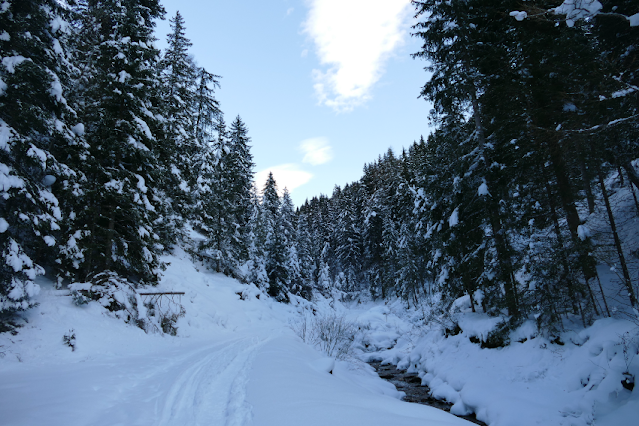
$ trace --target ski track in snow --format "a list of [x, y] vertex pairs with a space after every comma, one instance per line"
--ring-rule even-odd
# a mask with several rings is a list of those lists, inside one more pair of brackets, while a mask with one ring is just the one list
[[195, 363], [184, 371], [176, 382], [172, 385], [164, 402], [159, 426], [186, 425], [212, 425], [245, 426], [249, 425], [251, 421], [251, 406], [245, 401], [246, 395], [246, 386], [248, 382], [248, 373], [259, 346], [263, 343], [254, 338], [246, 338], [221, 349], [208, 354], [201, 360]]
[[[129, 358], [73, 363], [58, 367], [44, 366], [36, 367], [42, 374], [35, 373], [29, 368], [3, 377], [0, 390], [4, 402], [0, 403], [0, 426], [32, 426], [38, 424], [53, 426], [211, 426], [249, 426], [252, 422], [252, 407], [246, 401], [246, 390], [255, 356], [268, 339], [247, 335], [237, 338], [198, 345], [198, 341], [148, 354], [142, 354]], [[25, 400], [29, 400], [30, 409], [26, 411], [17, 409]]]

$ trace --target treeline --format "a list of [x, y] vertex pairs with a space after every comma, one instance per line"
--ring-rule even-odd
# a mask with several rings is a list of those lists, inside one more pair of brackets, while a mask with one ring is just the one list
[[248, 257], [245, 232], [254, 199], [253, 168], [247, 128], [239, 116], [227, 127], [214, 92], [221, 78], [197, 65], [187, 51], [191, 44], [185, 34], [185, 23], [179, 13], [172, 18], [167, 50], [160, 52], [155, 46], [154, 25], [165, 13], [158, 0], [84, 0], [64, 3], [53, 0], [19, 0], [0, 3], [0, 194], [0, 253], [0, 331], [10, 327], [14, 313], [29, 308], [40, 288], [33, 281], [44, 272], [60, 286], [70, 282], [85, 282], [95, 285], [78, 296], [79, 303], [109, 295], [109, 309], [126, 309], [129, 303], [116, 298], [113, 288], [130, 288], [156, 284], [163, 265], [159, 257], [177, 243], [188, 240], [187, 223], [205, 235], [198, 250], [219, 268], [233, 269]]
[[[442, 294], [441, 306], [446, 310], [456, 298], [469, 295], [472, 309], [509, 317], [513, 325], [532, 315], [545, 330], [561, 326], [562, 319], [573, 314], [587, 323], [598, 315], [610, 315], [595, 265], [605, 262], [614, 264], [619, 277], [621, 298], [631, 307], [637, 308], [637, 281], [632, 279], [629, 264], [636, 261], [636, 248], [618, 232], [619, 217], [609, 199], [621, 181], [635, 197], [639, 179], [631, 160], [639, 158], [639, 26], [630, 26], [627, 17], [639, 12], [637, 2], [625, 1], [606, 4], [597, 16], [574, 21], [548, 10], [562, 2], [525, 2], [528, 19], [522, 19], [521, 3], [513, 1], [462, 0], [413, 2], [420, 20], [414, 32], [423, 42], [423, 48], [413, 56], [429, 61], [426, 69], [431, 75], [420, 95], [434, 104], [430, 119], [437, 130], [397, 156], [390, 152], [365, 167], [362, 180], [335, 190], [332, 196], [313, 199], [299, 210], [299, 219], [310, 238], [318, 272], [321, 263], [328, 265], [332, 282], [345, 291], [363, 291], [375, 297], [399, 296], [415, 304], [423, 295]], [[598, 258], [598, 247], [584, 221], [597, 209], [604, 212], [614, 258]], [[613, 173], [617, 180], [606, 179]]]
[[[548, 330], [561, 326], [562, 318], [576, 314], [585, 324], [598, 315], [610, 315], [595, 266], [601, 262], [601, 239], [594, 241], [585, 220], [604, 210], [624, 300], [636, 309], [638, 284], [630, 278], [637, 249], [618, 231], [619, 212], [610, 202], [616, 185], [623, 181], [634, 198], [639, 179], [633, 160], [639, 157], [639, 26], [629, 26], [627, 17], [639, 12], [633, 0], [618, 1], [590, 19], [571, 20], [547, 11], [553, 4], [527, 2], [527, 20], [516, 1], [457, 0], [413, 2], [421, 21], [414, 29], [424, 45], [414, 56], [428, 60], [431, 76], [420, 94], [435, 105], [430, 119], [437, 130], [398, 155], [390, 151], [364, 167], [363, 178], [326, 196], [315, 197], [296, 210], [286, 190], [281, 196], [272, 175], [261, 192], [254, 187], [248, 128], [239, 116], [227, 127], [215, 93], [221, 78], [197, 65], [189, 54], [185, 24], [179, 13], [172, 19], [165, 52], [154, 48], [154, 22], [165, 14], [157, 0], [81, 0], [63, 5], [55, 0], [24, 0], [0, 3], [0, 251], [0, 330], [10, 327], [14, 313], [31, 307], [38, 288], [34, 279], [45, 272], [59, 283], [86, 283], [77, 293], [77, 303], [98, 299], [130, 320], [137, 317], [135, 303], [117, 302], [116, 291], [156, 284], [162, 269], [161, 255], [180, 242], [213, 269], [254, 284], [284, 303], [294, 294], [310, 299], [318, 292], [330, 298], [398, 297], [417, 305], [437, 294], [445, 311], [457, 297], [469, 295], [472, 309], [510, 317], [511, 326], [532, 315]], [[170, 330], [159, 317], [153, 324]]]

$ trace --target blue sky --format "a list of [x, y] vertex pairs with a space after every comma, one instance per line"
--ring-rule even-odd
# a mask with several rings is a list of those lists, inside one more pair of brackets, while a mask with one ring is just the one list
[[391, 148], [398, 154], [421, 136], [429, 134], [428, 113], [430, 106], [422, 99], [416, 99], [427, 77], [423, 62], [409, 57], [420, 48], [419, 41], [409, 35], [413, 18], [409, 0], [313, 0], [227, 1], [162, 0], [168, 18], [157, 26], [158, 46], [163, 48], [169, 28], [168, 20], [178, 9], [185, 19], [187, 36], [193, 44], [191, 51], [198, 64], [223, 77], [217, 95], [228, 124], [238, 113], [249, 128], [259, 188], [268, 171], [272, 170], [280, 188], [287, 186], [296, 205], [301, 205], [305, 199], [321, 193], [330, 195], [335, 185], [342, 186], [361, 177], [363, 167]]

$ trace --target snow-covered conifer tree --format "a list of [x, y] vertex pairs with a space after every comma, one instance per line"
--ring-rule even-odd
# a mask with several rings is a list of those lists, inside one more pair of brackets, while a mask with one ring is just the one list
[[270, 172], [263, 191], [262, 206], [264, 217], [264, 224], [266, 237], [265, 246], [266, 269], [269, 280], [269, 295], [281, 301], [288, 300], [287, 292], [288, 273], [286, 262], [288, 257], [285, 233], [281, 219], [281, 200], [278, 194], [277, 183]]
[[86, 138], [90, 146], [90, 156], [83, 164], [83, 170], [90, 184], [86, 186], [82, 211], [77, 212], [77, 227], [89, 236], [80, 241], [84, 253], [83, 274], [89, 277], [104, 271], [112, 271], [123, 277], [151, 284], [157, 280], [158, 257], [163, 247], [155, 228], [160, 221], [166, 204], [156, 186], [160, 179], [156, 153], [161, 117], [152, 101], [159, 85], [156, 71], [159, 52], [153, 47], [153, 23], [165, 13], [157, 0], [133, 1], [104, 0], [87, 2], [82, 35], [96, 43], [83, 52], [87, 76], [78, 95], [82, 100], [81, 120], [85, 123]]
[[[63, 48], [67, 27], [62, 6], [56, 1], [20, 0], [0, 4], [0, 129], [0, 176], [2, 197], [0, 203], [0, 250], [2, 258], [0, 262], [0, 331], [11, 313], [32, 306], [32, 297], [38, 293], [39, 288], [32, 280], [44, 271], [41, 265], [55, 265], [54, 261], [57, 256], [78, 256], [77, 250], [68, 244], [69, 235], [61, 234], [67, 218], [63, 218], [66, 202], [57, 196], [72, 196], [73, 183], [79, 175], [64, 164], [85, 147], [81, 138], [82, 126], [77, 124], [74, 112], [68, 107], [63, 88], [70, 68]], [[60, 247], [67, 251], [61, 254]]]

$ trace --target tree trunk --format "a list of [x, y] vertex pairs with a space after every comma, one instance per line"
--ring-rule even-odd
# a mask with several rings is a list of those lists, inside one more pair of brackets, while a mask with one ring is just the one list
[[561, 228], [559, 222], [559, 217], [557, 213], [551, 188], [545, 170], [541, 168], [545, 183], [546, 192], [551, 213], [551, 217], [553, 222], [553, 227], [559, 244], [562, 249], [561, 258], [567, 285], [568, 293], [572, 306], [573, 314], [577, 314], [579, 311], [576, 301], [574, 285], [569, 263], [565, 251], [565, 245], [563, 237], [561, 233]]
[[634, 167], [630, 161], [625, 161], [620, 164], [621, 166], [626, 172], [630, 181], [639, 189], [639, 175]]
[[631, 281], [620, 239], [617, 231], [616, 224], [605, 185], [604, 180], [603, 173], [600, 167], [598, 167], [598, 172], [599, 182], [604, 200], [609, 219], [610, 224], [622, 271], [624, 283], [626, 287], [631, 304], [633, 308], [637, 306], [637, 301]]
[[115, 221], [113, 217], [109, 217], [107, 237], [105, 251], [106, 258], [105, 261], [105, 270], [109, 270], [111, 266], [113, 257], [113, 239], [114, 227]]
[[578, 227], [580, 224], [580, 219], [575, 205], [574, 194], [570, 180], [566, 172], [567, 167], [561, 147], [557, 141], [551, 136], [547, 138], [548, 150], [553, 168], [553, 173], [555, 177], [559, 196], [561, 200], [570, 232], [574, 240], [578, 240]]
[[[514, 275], [511, 261], [504, 236], [499, 212], [498, 201], [491, 196], [487, 201], [487, 211], [492, 230], [493, 237], [495, 241], [500, 266], [502, 270], [502, 278], [504, 281], [504, 287], [506, 295], [506, 303], [509, 315], [515, 317], [519, 315], [518, 305], [515, 295], [515, 289], [516, 283], [511, 279]], [[475, 131], [482, 153], [485, 145], [485, 136], [481, 118], [481, 111], [474, 87], [470, 94], [472, 103], [475, 123]]]

